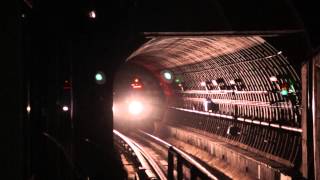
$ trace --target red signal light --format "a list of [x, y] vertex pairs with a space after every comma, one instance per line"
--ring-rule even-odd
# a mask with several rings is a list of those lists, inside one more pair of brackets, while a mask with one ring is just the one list
[[71, 83], [67, 80], [65, 80], [63, 85], [63, 89], [66, 90], [70, 90], [71, 88]]
[[141, 83], [139, 78], [134, 78], [133, 83], [131, 83], [132, 88], [135, 89], [141, 89], [143, 87], [142, 83]]
[[141, 89], [142, 87], [143, 86], [139, 83], [132, 83], [131, 85], [133, 89]]

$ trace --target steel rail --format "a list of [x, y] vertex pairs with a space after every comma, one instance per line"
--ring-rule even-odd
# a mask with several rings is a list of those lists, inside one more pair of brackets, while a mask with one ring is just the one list
[[151, 157], [146, 155], [146, 152], [142, 152], [141, 147], [140, 147], [129, 138], [124, 135], [118, 131], [117, 130], [113, 130], [114, 135], [115, 135], [120, 139], [125, 142], [125, 144], [129, 146], [131, 148], [135, 155], [140, 166], [139, 169], [140, 172], [144, 172], [144, 176], [145, 174], [147, 177], [147, 179], [167, 179], [162, 175], [160, 173], [159, 175], [157, 170], [161, 168], [157, 167], [154, 166], [157, 166], [155, 162], [151, 162], [153, 161]]
[[[161, 145], [167, 148], [168, 148], [168, 179], [173, 179], [173, 155], [174, 153], [177, 157], [178, 161], [178, 165], [176, 166], [182, 166], [182, 164], [181, 160], [186, 163], [190, 167], [191, 173], [191, 179], [198, 177], [203, 177], [215, 180], [218, 180], [219, 178], [202, 165], [196, 160], [192, 157], [178, 148], [170, 144], [155, 136], [140, 130], [139, 129], [140, 132], [156, 141], [157, 142]], [[178, 171], [182, 171], [182, 167], [177, 167]], [[224, 175], [222, 179], [228, 179], [230, 178]], [[180, 178], [182, 172], [178, 172], [178, 180], [180, 175]]]

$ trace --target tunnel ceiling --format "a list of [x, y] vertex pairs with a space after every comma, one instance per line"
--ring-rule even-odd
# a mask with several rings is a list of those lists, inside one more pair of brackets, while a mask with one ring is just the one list
[[[169, 69], [173, 71], [175, 75], [182, 76], [186, 79], [192, 79], [198, 81], [198, 85], [194, 85], [188, 89], [199, 89], [199, 81], [203, 81], [221, 78], [228, 82], [234, 79], [241, 78], [247, 82], [248, 89], [253, 90], [265, 90], [270, 89], [269, 78], [272, 76], [289, 76], [298, 82], [298, 75], [282, 52], [276, 49], [261, 37], [257, 36], [219, 36], [215, 37], [164, 37], [154, 38], [143, 45], [128, 58], [128, 62], [134, 62], [143, 66], [155, 72], [160, 72], [165, 69]], [[191, 86], [192, 83], [187, 83]]]
[[[253, 36], [251, 37], [206, 37], [184, 38], [175, 37], [169, 38], [155, 38], [146, 43], [129, 57], [128, 60], [134, 59], [139, 61], [143, 61], [143, 64], [147, 64], [155, 69], [172, 68], [189, 64], [201, 63], [201, 62], [212, 59], [217, 58], [220, 56], [231, 55], [242, 50], [247, 50], [251, 49], [256, 46], [256, 47], [265, 43], [263, 39], [257, 36]], [[257, 52], [251, 51], [244, 52], [249, 55]], [[265, 48], [261, 50], [266, 51]]]

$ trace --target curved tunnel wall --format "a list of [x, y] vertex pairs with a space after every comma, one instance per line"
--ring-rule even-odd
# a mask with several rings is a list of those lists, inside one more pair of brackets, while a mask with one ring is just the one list
[[[144, 45], [134, 53], [129, 58], [159, 70], [170, 69], [182, 82], [178, 84], [172, 83], [172, 87], [180, 98], [180, 103], [176, 102], [173, 106], [181, 108], [192, 109], [203, 111], [203, 103], [205, 99], [210, 98], [212, 102], [218, 105], [217, 112], [224, 114], [271, 123], [277, 123], [299, 128], [300, 126], [300, 113], [299, 108], [300, 98], [299, 94], [301, 88], [300, 79], [296, 71], [290, 64], [287, 58], [283, 55], [281, 51], [277, 50], [262, 38], [257, 36], [251, 36], [249, 37], [205, 37], [183, 38], [154, 38]], [[285, 81], [291, 81], [296, 91], [287, 96], [280, 95], [279, 86], [275, 83], [270, 81], [271, 76], [276, 76], [280, 85]], [[211, 80], [215, 80], [218, 85], [213, 85]]]
[[[291, 167], [298, 165], [301, 141], [301, 111], [300, 107], [301, 93], [301, 82], [296, 69], [292, 66], [290, 61], [283, 52], [275, 48], [260, 36], [218, 36], [216, 37], [157, 37], [152, 39], [137, 50], [128, 58], [128, 62], [133, 62], [141, 65], [155, 73], [159, 73], [167, 69], [172, 71], [178, 82], [173, 81], [170, 85], [174, 92], [174, 99], [169, 105], [166, 123], [174, 126], [187, 128], [206, 135], [211, 134], [223, 139], [231, 143]], [[290, 84], [291, 92], [283, 96], [280, 92], [283, 84]], [[240, 132], [235, 136], [229, 136], [229, 126], [237, 126]], [[278, 77], [275, 83], [269, 79], [273, 76]], [[208, 100], [212, 106], [208, 108]]]

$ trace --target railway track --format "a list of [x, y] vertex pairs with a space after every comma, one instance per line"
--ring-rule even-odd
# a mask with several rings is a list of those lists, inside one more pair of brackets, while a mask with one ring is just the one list
[[192, 179], [231, 179], [220, 172], [205, 166], [195, 158], [176, 147], [161, 139], [153, 135], [140, 130], [138, 131], [133, 131], [123, 134], [116, 130], [114, 130], [114, 135], [115, 143], [118, 149], [121, 149], [121, 153], [124, 157], [123, 163], [132, 166], [135, 174], [134, 179], [151, 179]]

